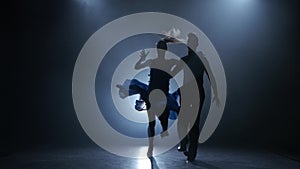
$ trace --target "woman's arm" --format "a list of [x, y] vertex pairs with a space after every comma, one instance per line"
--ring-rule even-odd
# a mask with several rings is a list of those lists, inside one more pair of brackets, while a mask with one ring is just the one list
[[145, 50], [142, 50], [140, 54], [140, 58], [136, 64], [135, 65], [135, 69], [141, 69], [146, 67], [150, 67], [151, 63], [151, 60], [149, 60], [145, 61], [146, 56], [149, 54], [149, 50], [146, 54]]

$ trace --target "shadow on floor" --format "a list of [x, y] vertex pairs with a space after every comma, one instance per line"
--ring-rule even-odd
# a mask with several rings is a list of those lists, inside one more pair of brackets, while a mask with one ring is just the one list
[[196, 160], [193, 162], [191, 163], [194, 164], [194, 165], [202, 167], [206, 169], [221, 169], [217, 167], [207, 163], [206, 163], [202, 161]]
[[159, 168], [156, 161], [154, 157], [149, 157], [151, 164], [151, 169], [159, 169]]

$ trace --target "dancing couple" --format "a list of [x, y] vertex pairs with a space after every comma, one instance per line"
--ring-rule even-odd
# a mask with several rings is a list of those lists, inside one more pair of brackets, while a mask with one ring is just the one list
[[[147, 155], [148, 157], [152, 157], [153, 153], [153, 144], [155, 133], [155, 117], [157, 116], [160, 122], [163, 131], [160, 134], [162, 138], [168, 136], [168, 121], [171, 110], [179, 113], [180, 108], [184, 110], [183, 115], [178, 117], [178, 135], [181, 141], [177, 151], [183, 152], [187, 156], [187, 160], [191, 162], [195, 160], [197, 151], [198, 141], [200, 133], [199, 128], [201, 110], [203, 106], [205, 95], [203, 84], [203, 77], [205, 72], [208, 76], [208, 71], [211, 71], [208, 65], [206, 68], [202, 62], [207, 62], [202, 52], [197, 52], [196, 49], [198, 47], [199, 41], [197, 37], [193, 32], [188, 34], [187, 42], [188, 54], [179, 60], [173, 59], [166, 59], [165, 54], [168, 49], [168, 44], [173, 43], [184, 43], [175, 37], [167, 36], [157, 42], [156, 46], [157, 52], [157, 58], [145, 60], [149, 53], [144, 50], [141, 51], [140, 58], [135, 65], [135, 69], [150, 68], [150, 79], [148, 85], [141, 82], [135, 79], [129, 80], [122, 85], [118, 85], [120, 97], [124, 98], [132, 95], [139, 94], [141, 99], [136, 101], [135, 109], [139, 111], [147, 110], [148, 118], [149, 122], [148, 127], [148, 137], [149, 145]], [[183, 86], [173, 93], [169, 93], [169, 87], [170, 79], [180, 72], [183, 69]], [[198, 94], [195, 96], [200, 96], [200, 98], [195, 98], [194, 93], [197, 91], [191, 91], [188, 96], [193, 99], [189, 102], [181, 102], [181, 96], [180, 91], [192, 90], [191, 79], [195, 79], [198, 87]], [[192, 108], [198, 105], [198, 109], [197, 114], [194, 119], [189, 118], [191, 109]], [[217, 89], [214, 89], [215, 100], [218, 103]], [[213, 77], [209, 77], [210, 83], [215, 83], [215, 79]], [[191, 71], [193, 75], [188, 75], [187, 71]], [[198, 56], [202, 57], [201, 60]]]

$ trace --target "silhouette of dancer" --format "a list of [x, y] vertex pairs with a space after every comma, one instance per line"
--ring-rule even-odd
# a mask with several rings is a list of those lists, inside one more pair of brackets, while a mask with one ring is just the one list
[[[187, 160], [191, 162], [195, 159], [197, 153], [198, 141], [200, 133], [199, 126], [201, 109], [202, 109], [205, 97], [205, 93], [203, 83], [203, 77], [205, 72], [208, 76], [209, 75], [207, 71], [211, 71], [209, 67], [205, 67], [202, 61], [208, 62], [201, 51], [198, 52], [198, 55], [195, 53], [199, 41], [197, 37], [194, 33], [189, 33], [187, 42], [188, 48], [188, 55], [180, 59], [188, 66], [184, 66], [183, 62], [179, 62], [176, 66], [173, 71], [175, 74], [182, 70], [184, 71], [184, 76], [182, 89], [185, 88], [191, 90], [191, 84], [190, 82], [192, 77], [189, 77], [186, 72], [189, 68], [197, 82], [200, 99], [199, 107], [198, 111], [197, 118], [192, 120], [189, 117], [189, 112], [183, 112], [183, 115], [178, 117], [178, 135], [181, 140], [179, 148], [178, 146], [178, 151], [182, 151], [187, 156]], [[192, 101], [186, 104], [181, 104], [181, 109], [187, 111], [195, 105], [194, 100], [190, 100]], [[214, 88], [214, 99], [219, 105], [219, 102], [216, 88]], [[210, 83], [214, 83], [213, 87], [216, 87], [215, 82], [216, 84], [214, 77], [209, 77]], [[192, 91], [189, 94], [191, 98], [194, 98], [194, 91]], [[187, 133], [190, 124], [190, 130], [187, 135]], [[202, 59], [201, 60], [198, 56], [199, 55]], [[191, 123], [195, 120], [194, 124]], [[188, 149], [186, 148], [188, 144]]]
[[[167, 127], [168, 129], [168, 119], [170, 111], [166, 105], [158, 107], [155, 105], [159, 105], [162, 102], [166, 102], [166, 99], [169, 94], [169, 82], [172, 76], [166, 72], [171, 72], [172, 67], [174, 66], [177, 61], [174, 59], [165, 59], [165, 53], [167, 49], [167, 42], [161, 39], [157, 44], [157, 58], [153, 59], [149, 59], [145, 61], [146, 57], [149, 53], [144, 50], [140, 53], [140, 58], [136, 64], [134, 69], [141, 69], [146, 67], [150, 67], [150, 79], [148, 88], [146, 96], [141, 95], [142, 99], [144, 100], [146, 104], [149, 123], [148, 126], [148, 131], [149, 145], [147, 155], [150, 158], [153, 154], [153, 141], [155, 134], [155, 117], [158, 116], [162, 127], [161, 137], [168, 136]], [[157, 93], [150, 96], [148, 95], [156, 89], [159, 89], [164, 95]]]

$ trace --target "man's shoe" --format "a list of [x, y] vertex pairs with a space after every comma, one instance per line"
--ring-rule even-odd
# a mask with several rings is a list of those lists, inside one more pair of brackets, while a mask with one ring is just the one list
[[195, 159], [193, 159], [187, 158], [187, 163], [189, 163], [190, 161], [190, 163], [194, 162]]
[[187, 161], [185, 162], [189, 163], [187, 162], [192, 162], [196, 159], [191, 157], [190, 157], [189, 153], [186, 151], [185, 150], [184, 155], [187, 156]]
[[180, 152], [186, 152], [186, 147], [180, 146], [178, 146], [177, 150]]

